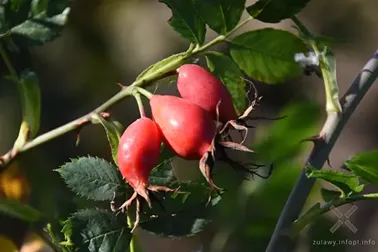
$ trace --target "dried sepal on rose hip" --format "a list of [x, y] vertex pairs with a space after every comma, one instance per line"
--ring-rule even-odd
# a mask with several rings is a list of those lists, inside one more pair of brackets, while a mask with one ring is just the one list
[[220, 100], [219, 111], [219, 121], [224, 124], [221, 130], [220, 128], [220, 133], [224, 133], [230, 124], [234, 129], [245, 131], [245, 134], [242, 143], [245, 141], [249, 128], [254, 127], [247, 124], [246, 120], [259, 99], [256, 98], [252, 103], [245, 111], [242, 115], [238, 116], [234, 106], [231, 94], [225, 85], [216, 77], [206, 69], [196, 64], [184, 64], [176, 70], [178, 73], [177, 86], [181, 97], [194, 103], [210, 113], [215, 121], [216, 115], [216, 106]]
[[151, 209], [151, 201], [149, 195], [149, 191], [167, 191], [172, 192], [178, 190], [162, 186], [158, 186], [150, 185], [148, 182], [149, 175], [152, 169], [158, 164], [161, 147], [161, 133], [155, 122], [146, 117], [142, 116], [127, 127], [120, 139], [117, 155], [117, 158], [119, 170], [123, 177], [134, 190], [132, 196], [117, 209], [112, 208], [115, 211], [127, 209], [131, 205], [134, 200], [136, 200], [136, 209], [137, 207], [136, 218], [133, 230], [139, 224], [139, 215], [141, 207], [141, 197], [145, 199]]

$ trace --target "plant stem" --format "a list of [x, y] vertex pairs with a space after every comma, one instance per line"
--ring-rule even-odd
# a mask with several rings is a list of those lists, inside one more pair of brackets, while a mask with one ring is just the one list
[[11, 76], [10, 76], [13, 81], [17, 83], [19, 82], [19, 77], [10, 60], [2, 44], [0, 42], [0, 54], [7, 68], [10, 73]]
[[223, 42], [239, 29], [245, 25], [250, 21], [253, 20], [253, 17], [249, 16], [249, 17], [242, 21], [233, 29], [227, 33], [228, 34], [218, 36], [206, 44], [201, 47], [193, 49], [193, 53], [199, 53], [203, 52], [212, 46], [218, 43]]
[[60, 252], [62, 251], [60, 247], [55, 242], [57, 241], [52, 240], [48, 234], [43, 230], [42, 230], [35, 228], [35, 230], [34, 230], [46, 244], [55, 252]]
[[140, 93], [138, 93], [134, 92], [133, 96], [134, 96], [137, 102], [138, 107], [140, 114], [141, 117], [146, 117], [146, 115], [143, 104]]
[[[315, 145], [309, 156], [305, 166], [310, 165], [317, 169], [321, 169], [328, 158], [329, 154], [345, 125], [363, 97], [375, 81], [378, 76], [378, 49], [357, 76], [346, 93], [341, 99], [342, 113], [328, 113], [326, 121], [320, 133], [319, 141]], [[301, 174], [289, 197], [278, 221], [271, 239], [265, 252], [274, 252], [278, 251], [283, 252], [293, 250], [294, 242], [282, 232], [289, 228], [292, 224], [298, 218], [315, 182], [315, 178], [307, 178], [304, 168]]]
[[334, 59], [332, 55], [327, 56], [327, 50], [321, 51], [316, 40], [314, 36], [295, 15], [290, 19], [295, 23], [306, 38], [316, 54], [319, 56], [320, 70], [321, 68], [322, 75], [324, 82], [325, 93], [326, 101], [326, 111], [329, 113], [337, 112], [340, 113], [342, 109], [339, 100], [339, 89], [337, 81], [336, 70]]
[[[173, 69], [177, 69], [187, 58], [202, 53], [210, 47], [218, 43], [225, 41], [228, 36], [229, 36], [252, 19], [251, 16], [245, 20], [241, 22], [231, 31], [225, 35], [221, 35], [206, 44], [194, 48], [194, 44], [190, 44], [189, 49], [185, 52], [181, 53], [179, 57], [160, 67], [149, 73], [144, 75], [140, 78], [136, 79], [132, 84], [124, 88], [97, 108], [85, 115], [57, 128], [43, 134], [29, 141], [24, 145], [15, 151], [12, 149], [2, 156], [0, 156], [0, 171], [10, 163], [18, 154], [22, 153], [67, 133], [79, 129], [84, 125], [92, 122], [92, 117], [105, 111], [109, 108], [117, 103], [124, 98], [131, 95], [134, 88], [137, 87], [145, 87], [151, 84], [151, 83], [164, 77]], [[18, 76], [11, 63], [4, 49], [0, 46], [0, 53], [10, 72], [13, 79], [18, 81]]]
[[144, 88], [136, 87], [136, 89], [135, 87], [136, 91], [144, 96], [149, 99], [151, 98], [153, 94], [145, 89]]
[[[135, 236], [134, 234], [130, 234], [132, 235], [129, 248], [129, 252], [135, 252]], [[127, 214], [127, 223], [129, 227], [132, 227], [133, 224], [131, 218], [129, 214]]]

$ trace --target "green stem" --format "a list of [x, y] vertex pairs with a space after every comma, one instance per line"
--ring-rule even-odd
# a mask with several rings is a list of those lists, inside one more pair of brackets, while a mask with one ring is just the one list
[[241, 22], [233, 29], [224, 35], [222, 35], [218, 36], [206, 44], [193, 50], [193, 54], [196, 53], [201, 53], [203, 52], [212, 46], [221, 42], [223, 42], [233, 34], [239, 29], [245, 25], [254, 18], [250, 16]]
[[136, 87], [135, 89], [138, 93], [143, 95], [144, 96], [149, 99], [153, 96], [153, 94], [145, 89], [144, 88]]
[[60, 252], [62, 251], [60, 247], [56, 244], [58, 244], [54, 238], [48, 234], [43, 230], [37, 229], [36, 227], [35, 231], [46, 244], [55, 252]]
[[291, 17], [292, 21], [296, 24], [300, 31], [305, 35], [307, 39], [313, 39], [313, 35], [299, 19], [295, 16], [295, 15]]
[[[131, 240], [130, 243], [129, 252], [135, 252], [135, 235], [132, 234]], [[134, 225], [133, 224], [131, 218], [129, 214], [127, 214], [127, 223], [130, 228]]]
[[146, 115], [143, 104], [140, 93], [134, 92], [133, 91], [133, 95], [137, 102], [138, 107], [140, 114], [141, 117], [146, 117]]
[[[180, 56], [166, 64], [145, 75], [140, 78], [138, 78], [130, 85], [124, 88], [97, 108], [83, 116], [57, 128], [43, 134], [27, 142], [14, 153], [12, 149], [2, 156], [0, 156], [0, 170], [5, 167], [19, 154], [29, 150], [67, 133], [72, 131], [77, 130], [87, 123], [91, 123], [94, 115], [100, 114], [126, 97], [132, 95], [132, 92], [135, 87], [147, 87], [152, 83], [166, 76], [172, 69], [176, 69], [187, 59], [192, 56], [199, 55], [210, 47], [218, 43], [223, 42], [237, 30], [248, 22], [253, 19], [250, 17], [240, 23], [231, 31], [225, 35], [221, 35], [201, 46], [195, 46], [194, 44], [190, 44], [188, 50], [180, 54]], [[18, 76], [5, 52], [1, 46], [0, 49], [0, 53], [10, 72], [11, 72], [12, 78], [18, 81]], [[146, 95], [148, 93], [144, 92], [140, 94]]]
[[335, 113], [333, 112], [340, 113], [341, 111], [341, 106], [339, 100], [339, 89], [338, 85], [337, 80], [335, 65], [332, 59], [327, 57], [325, 50], [321, 51], [314, 37], [311, 33], [299, 19], [295, 15], [290, 19], [295, 23], [306, 38], [312, 47], [314, 51], [319, 57], [320, 63], [320, 67], [322, 75], [324, 82], [326, 101], [326, 111], [329, 113]]
[[0, 44], [0, 54], [9, 72], [10, 72], [11, 78], [14, 82], [19, 83], [19, 77], [10, 60], [2, 44]]

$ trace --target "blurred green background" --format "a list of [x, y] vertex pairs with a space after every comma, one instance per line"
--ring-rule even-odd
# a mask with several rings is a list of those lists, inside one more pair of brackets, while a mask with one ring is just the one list
[[[41, 132], [49, 131], [86, 113], [106, 100], [120, 90], [116, 83], [127, 85], [147, 66], [171, 54], [186, 50], [188, 44], [173, 31], [166, 22], [170, 16], [170, 11], [165, 5], [153, 0], [75, 0], [69, 22], [61, 37], [41, 47], [31, 48], [30, 58], [17, 58], [15, 65], [20, 67], [31, 64], [39, 76], [42, 95], [42, 111]], [[324, 93], [321, 80], [315, 76], [299, 78], [280, 86], [268, 86], [257, 83], [258, 92], [263, 96], [262, 105], [255, 111], [255, 115], [273, 116], [288, 115], [287, 119], [275, 122], [255, 121], [257, 129], [249, 132], [248, 145], [259, 151], [261, 161], [267, 162], [275, 160], [275, 171], [269, 180], [258, 179], [245, 181], [226, 165], [217, 166], [215, 180], [229, 191], [214, 214], [216, 220], [206, 231], [195, 237], [177, 239], [161, 238], [137, 230], [138, 243], [143, 252], [203, 251], [220, 252], [264, 251], [281, 211], [311, 148], [311, 144], [299, 144], [300, 139], [317, 134], [324, 120]], [[98, 156], [111, 160], [110, 152], [105, 133], [100, 125], [89, 125], [82, 130], [80, 146], [75, 147], [76, 133], [70, 133], [29, 151], [17, 159], [0, 178], [0, 193], [11, 198], [21, 199], [46, 213], [66, 215], [77, 209], [77, 201], [54, 170], [73, 157], [87, 155]], [[360, 69], [375, 50], [378, 43], [378, 2], [373, 0], [358, 1], [354, 0], [320, 0], [311, 2], [299, 16], [312, 31], [340, 40], [333, 47], [336, 56], [341, 95], [345, 91]], [[369, 252], [378, 251], [378, 246], [313, 246], [313, 241], [343, 239], [370, 239], [378, 243], [378, 204], [374, 201], [357, 203], [358, 209], [350, 220], [359, 230], [354, 234], [345, 225], [332, 234], [329, 230], [337, 221], [336, 216], [330, 213], [306, 228], [301, 234], [296, 250], [300, 252], [331, 251], [363, 251]], [[378, 147], [377, 87], [373, 87], [363, 100], [338, 140], [330, 157], [333, 168], [338, 169], [344, 161], [357, 152], [367, 151]], [[1, 80], [0, 85], [0, 149], [3, 154], [11, 147], [17, 135], [21, 116], [21, 111], [16, 86], [9, 81]], [[109, 111], [114, 118], [127, 125], [138, 117], [137, 105], [131, 97], [116, 105]], [[0, 217], [0, 233], [13, 237], [17, 243], [23, 244], [24, 225], [8, 218]], [[199, 178], [198, 164], [177, 159], [172, 164], [181, 178]], [[176, 93], [174, 78], [158, 81], [156, 93]], [[317, 184], [308, 202], [307, 208], [317, 202], [322, 202], [318, 192], [321, 185]], [[21, 251], [50, 251], [46, 246], [32, 246], [28, 243]], [[254, 20], [242, 30], [262, 28], [267, 25]], [[294, 31], [289, 21], [270, 26]], [[240, 159], [249, 160], [255, 158], [244, 154]], [[221, 51], [227, 49], [221, 44], [215, 48]], [[0, 63], [2, 76], [6, 71], [4, 65]], [[207, 40], [216, 35], [210, 31]], [[33, 236], [29, 235], [27, 240], [34, 240]], [[367, 188], [372, 192], [378, 188]], [[349, 206], [339, 209], [347, 211]], [[255, 1], [247, 1], [248, 6]]]

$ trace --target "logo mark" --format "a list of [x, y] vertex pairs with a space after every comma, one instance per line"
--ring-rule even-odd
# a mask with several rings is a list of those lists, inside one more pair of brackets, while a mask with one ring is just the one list
[[350, 222], [349, 218], [355, 213], [358, 208], [357, 206], [353, 205], [348, 211], [343, 214], [343, 213], [334, 206], [331, 206], [330, 208], [332, 212], [336, 215], [339, 220], [330, 228], [330, 232], [333, 233], [336, 231], [344, 224], [354, 233], [355, 233], [359, 230]]

